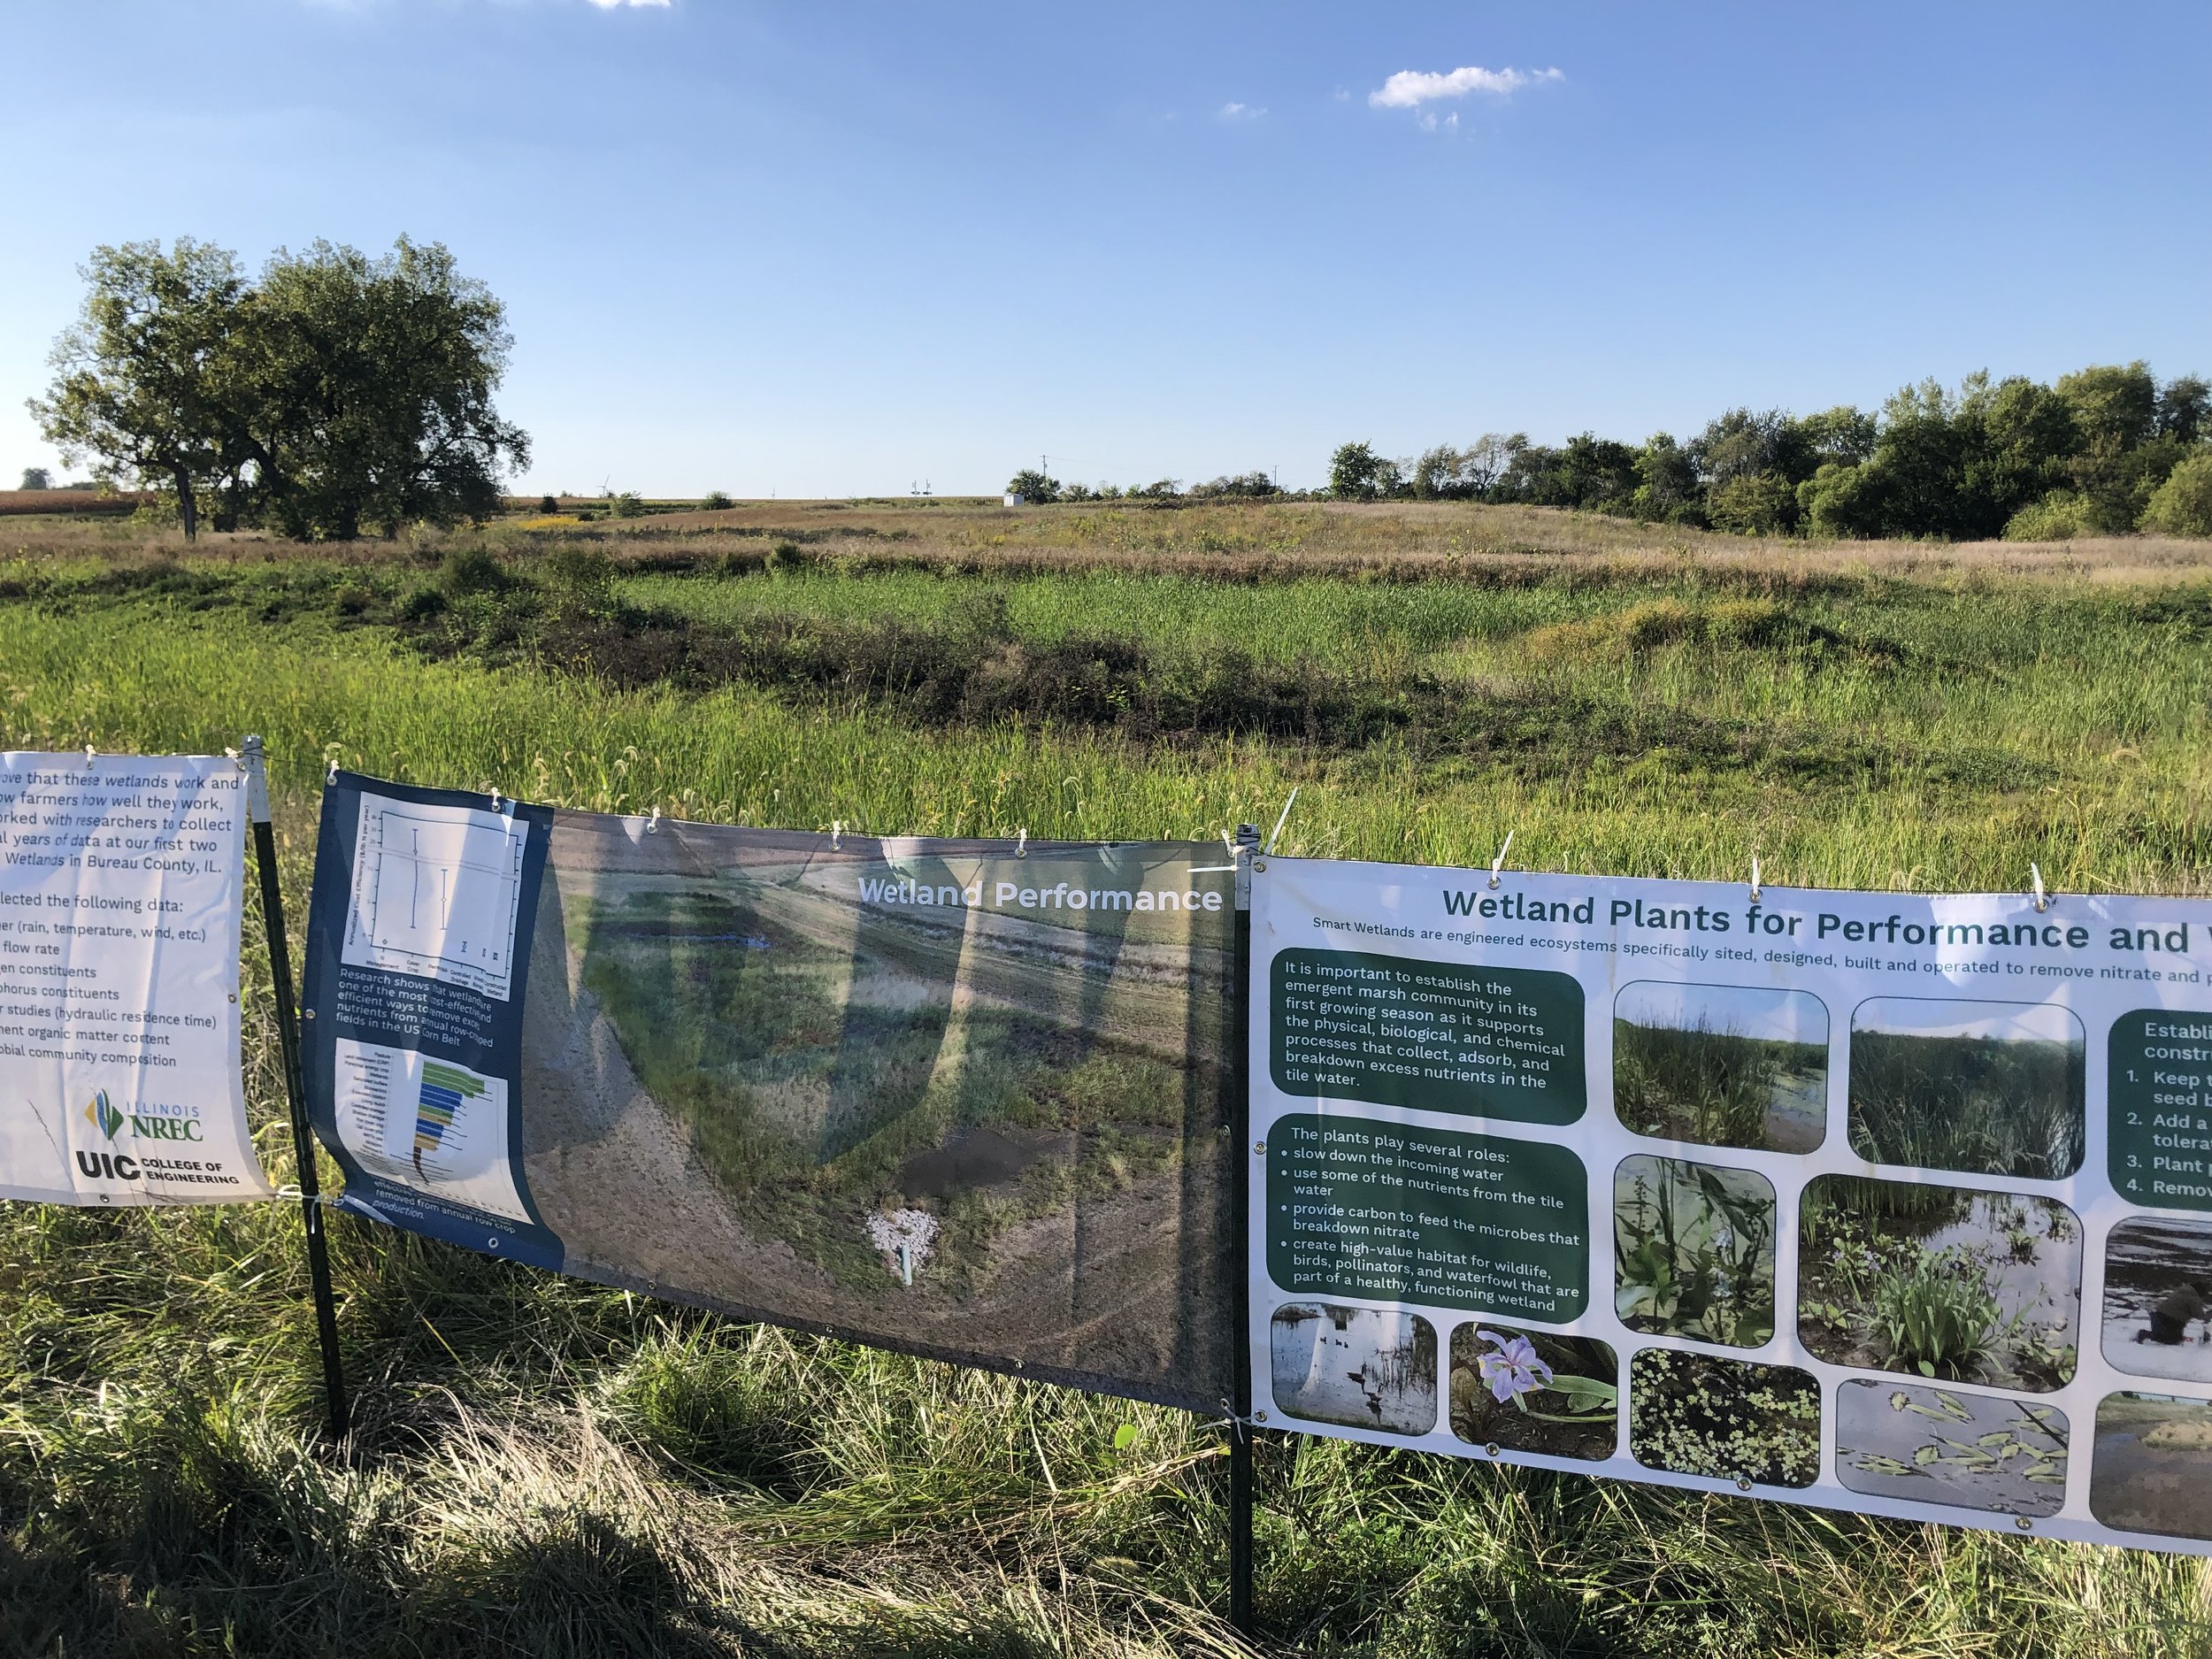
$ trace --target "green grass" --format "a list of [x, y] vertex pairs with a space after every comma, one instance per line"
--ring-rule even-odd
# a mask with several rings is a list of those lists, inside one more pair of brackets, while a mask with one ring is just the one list
[[1850, 1140], [1855, 1151], [1876, 1163], [2049, 1179], [2070, 1176], [2082, 1162], [2085, 1140], [2085, 1051], [2080, 1042], [1927, 1036], [1868, 1030], [1851, 1033], [1849, 1068]]
[[[2212, 611], [2199, 568], [2120, 544], [2109, 568], [2003, 569], [1938, 549], [1773, 550], [1525, 514], [1241, 512], [1013, 515], [748, 509], [757, 532], [693, 541], [658, 524], [626, 540], [494, 536], [526, 574], [562, 544], [615, 551], [614, 595], [712, 633], [823, 622], [941, 630], [1002, 604], [1006, 638], [1027, 649], [1080, 635], [1141, 645], [1149, 673], [1228, 649], [1381, 699], [1426, 695], [1479, 744], [1394, 733], [1142, 734], [1094, 718], [918, 720], [894, 692], [731, 681], [703, 692], [620, 689], [532, 664], [532, 644], [440, 657], [366, 617], [434, 580], [443, 544], [329, 558], [237, 542], [146, 577], [144, 537], [71, 526], [0, 563], [0, 741], [10, 747], [205, 749], [268, 735], [296, 926], [324, 764], [600, 810], [864, 832], [1208, 838], [1301, 792], [1283, 843], [1293, 853], [1486, 864], [1509, 830], [1527, 868], [1745, 879], [1889, 888], [2019, 888], [2033, 858], [2060, 891], [2200, 890], [2212, 855]], [[1125, 1655], [1223, 1652], [1221, 1473], [1213, 1432], [1190, 1417], [709, 1319], [338, 1218], [332, 1230], [359, 1431], [344, 1455], [316, 1445], [316, 1367], [296, 1212], [280, 1204], [225, 1212], [0, 1211], [0, 1651], [34, 1655]], [[2185, 1655], [2212, 1640], [2212, 1575], [2199, 1563], [1685, 1495], [1286, 1437], [1261, 1446], [1261, 1617], [1277, 1647], [1336, 1655]], [[273, 1171], [288, 1179], [262, 960], [249, 952], [250, 1109]], [[716, 572], [788, 534], [818, 558], [774, 576]]]
[[1703, 1144], [1771, 1148], [1768, 1118], [1780, 1086], [1794, 1073], [1824, 1073], [1826, 1050], [1823, 1045], [1743, 1036], [1734, 1032], [1712, 1030], [1702, 1019], [1695, 1029], [1648, 1025], [1617, 1018], [1614, 1022], [1614, 1085], [1616, 1110], [1624, 1125], [1640, 1133], [1667, 1136]]

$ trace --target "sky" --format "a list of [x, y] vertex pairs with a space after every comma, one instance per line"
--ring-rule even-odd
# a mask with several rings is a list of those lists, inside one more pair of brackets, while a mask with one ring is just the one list
[[1402, 456], [1492, 431], [1687, 435], [1726, 407], [1874, 405], [1905, 382], [2147, 358], [2160, 375], [2212, 372], [2212, 195], [2206, 184], [2212, 6], [2177, 4], [758, 4], [733, 0], [10, 0], [11, 92], [0, 112], [17, 202], [0, 246], [0, 481], [56, 459], [24, 409], [82, 296], [77, 267], [96, 244], [189, 234], [261, 260], [320, 238], [380, 250], [401, 234], [444, 243], [507, 303], [516, 349], [500, 404], [534, 440], [527, 491], [824, 495], [993, 491], [1041, 456], [1057, 478], [1127, 484], [1263, 469], [1309, 487], [1347, 440]]

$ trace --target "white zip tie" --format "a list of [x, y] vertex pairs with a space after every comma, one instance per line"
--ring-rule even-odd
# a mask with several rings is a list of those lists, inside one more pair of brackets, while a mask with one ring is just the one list
[[489, 790], [491, 810], [497, 814], [501, 809], [501, 793], [495, 785]]
[[1496, 857], [1491, 864], [1487, 886], [1495, 890], [1501, 884], [1501, 873], [1516, 832], [1509, 830]]
[[85, 754], [88, 770], [94, 764], [96, 759], [97, 751], [94, 745], [88, 743], [85, 748]]
[[1750, 902], [1754, 904], [1762, 902], [1761, 861], [1755, 853], [1752, 856], [1749, 890]]
[[334, 783], [338, 777], [340, 769], [336, 759], [334, 756], [328, 760], [326, 780], [326, 786]]
[[661, 816], [661, 810], [657, 803], [653, 808], [646, 827], [646, 833], [657, 833]]
[[2049, 910], [2050, 901], [2039, 866], [2032, 860], [2031, 872], [2034, 895], [2034, 909], [2039, 913]]
[[1027, 832], [1025, 826], [1018, 828], [1018, 843], [1015, 855], [1018, 858], [1026, 857], [1026, 850]]

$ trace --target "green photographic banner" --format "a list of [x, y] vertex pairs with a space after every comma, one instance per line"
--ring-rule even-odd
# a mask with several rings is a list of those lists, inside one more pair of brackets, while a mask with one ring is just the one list
[[572, 812], [341, 776], [328, 791], [310, 939], [308, 1082], [315, 1125], [348, 1173], [348, 1208], [491, 1254], [729, 1313], [1107, 1392], [1215, 1412], [1232, 1392], [1233, 1274], [1226, 1035], [1235, 916], [1234, 872], [1218, 844], [887, 840]]
[[2183, 898], [1876, 894], [1259, 858], [1253, 873], [1249, 1262], [1254, 1417], [1271, 1427], [1917, 1520], [2212, 1555], [2212, 903]]

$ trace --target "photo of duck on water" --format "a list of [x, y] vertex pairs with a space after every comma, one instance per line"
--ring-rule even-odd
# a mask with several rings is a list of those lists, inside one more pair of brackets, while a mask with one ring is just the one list
[[2107, 1244], [2101, 1346], [2108, 1363], [2131, 1375], [2212, 1384], [2212, 1223], [2141, 1217], [2114, 1227]]

